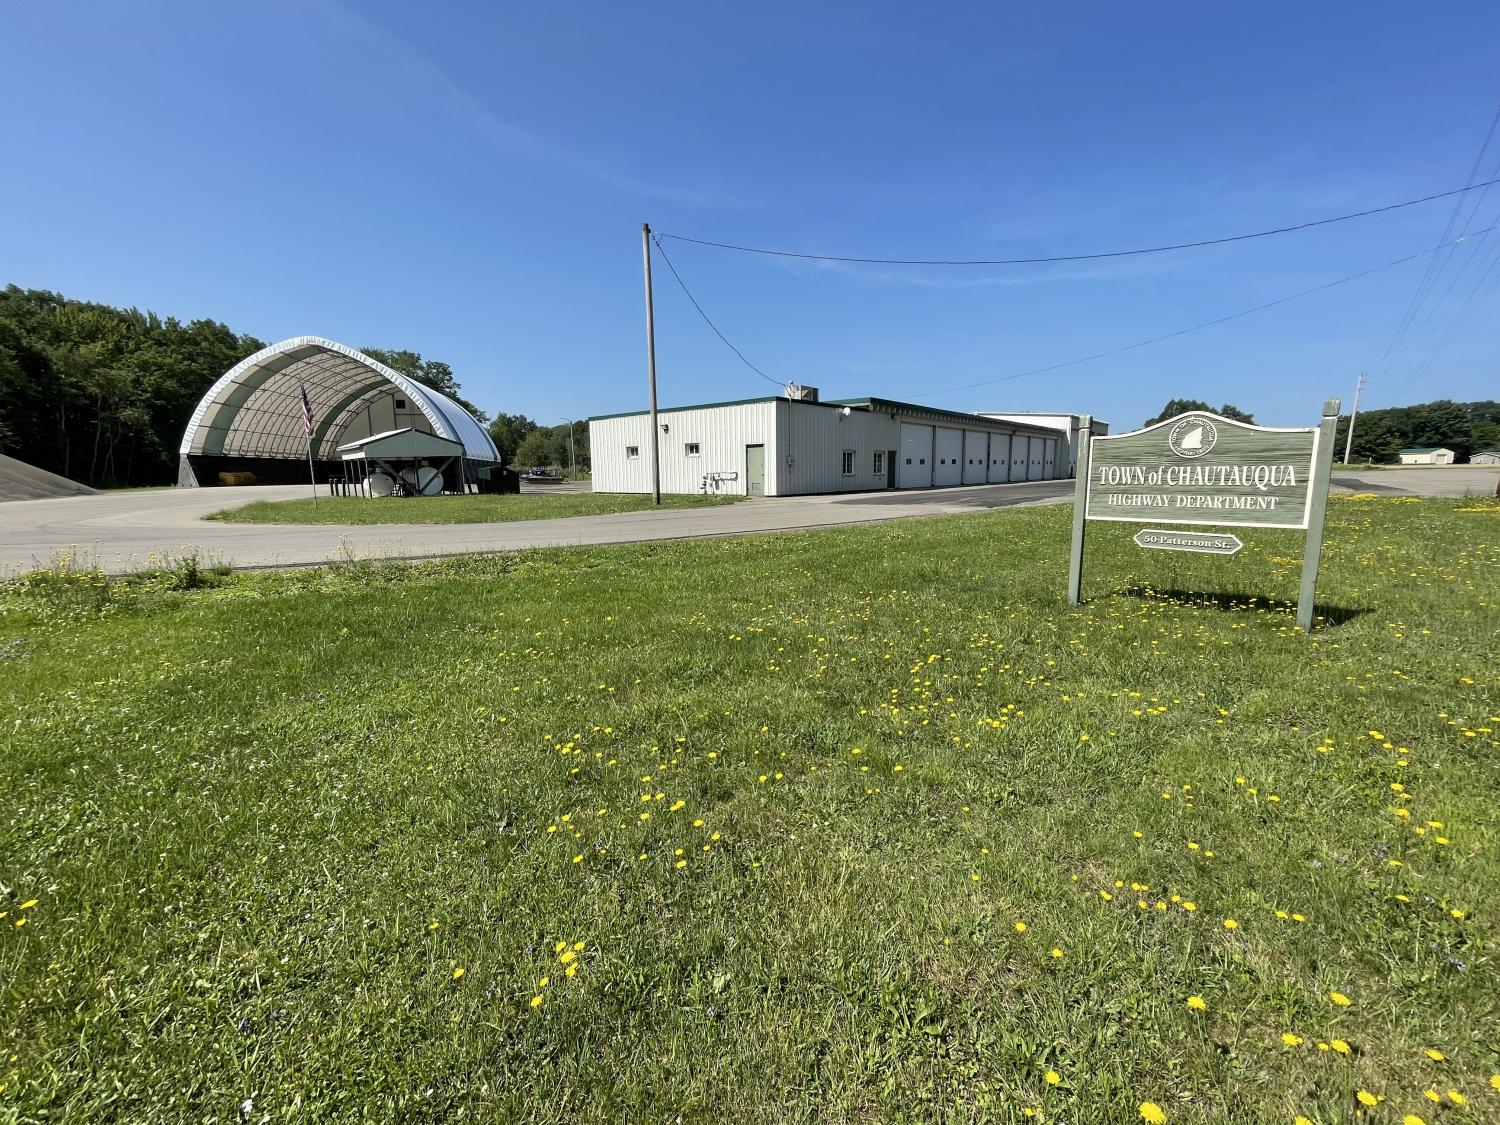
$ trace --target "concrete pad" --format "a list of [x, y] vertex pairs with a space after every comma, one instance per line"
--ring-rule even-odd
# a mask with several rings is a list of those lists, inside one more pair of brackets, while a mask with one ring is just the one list
[[344, 526], [237, 525], [203, 521], [209, 513], [259, 500], [299, 499], [309, 495], [307, 485], [155, 490], [12, 503], [0, 507], [0, 577], [35, 569], [64, 551], [114, 574], [150, 568], [171, 556], [195, 551], [204, 562], [247, 568], [305, 565], [358, 558], [419, 558], [475, 552], [764, 533], [976, 511], [996, 507], [1065, 501], [1073, 494], [1073, 481], [1054, 481], [916, 491], [757, 499], [722, 507], [676, 509], [488, 524]]

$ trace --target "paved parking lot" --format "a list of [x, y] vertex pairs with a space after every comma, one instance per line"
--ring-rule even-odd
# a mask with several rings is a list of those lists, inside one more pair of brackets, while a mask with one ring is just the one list
[[[112, 572], [139, 570], [166, 556], [197, 550], [201, 558], [240, 567], [303, 565], [349, 558], [415, 558], [475, 552], [762, 533], [978, 511], [998, 507], [1064, 502], [1073, 496], [1071, 480], [900, 492], [885, 492], [763, 499], [717, 508], [668, 510], [491, 524], [349, 526], [232, 525], [202, 520], [208, 513], [257, 500], [281, 500], [307, 497], [307, 486], [144, 490], [0, 503], [0, 576], [18, 573], [46, 563], [61, 552], [76, 552]], [[1334, 473], [1334, 487], [1390, 495], [1493, 495], [1500, 469], [1458, 468]]]
[[64, 552], [76, 553], [115, 573], [144, 569], [165, 556], [195, 551], [203, 558], [239, 567], [302, 565], [351, 558], [415, 558], [474, 552], [761, 533], [971, 511], [1003, 506], [1059, 501], [1072, 495], [1072, 482], [1060, 481], [909, 492], [759, 499], [722, 507], [678, 509], [489, 524], [341, 526], [237, 525], [203, 521], [206, 514], [253, 501], [306, 498], [308, 486], [146, 490], [0, 504], [0, 576], [29, 570]]

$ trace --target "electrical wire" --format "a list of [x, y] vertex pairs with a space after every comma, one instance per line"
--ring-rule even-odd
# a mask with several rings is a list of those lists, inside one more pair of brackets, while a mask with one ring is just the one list
[[1346, 284], [1438, 251], [1466, 240], [1480, 238], [1497, 229], [1497, 224], [1464, 236], [1452, 242], [1428, 248], [1354, 274], [1259, 305], [1171, 332], [1078, 358], [1005, 376], [925, 392], [912, 397], [924, 398], [1001, 383], [1050, 372], [1130, 351], [1234, 320]]
[[762, 378], [778, 386], [784, 386], [783, 381], [774, 379], [748, 360], [740, 350], [725, 336], [708, 316], [691, 292], [661, 245], [660, 237], [653, 233], [652, 237], [660, 254], [679, 285], [702, 319], [718, 337], [740, 360], [743, 364]]
[[[1422, 304], [1437, 285], [1439, 278], [1451, 260], [1454, 252], [1450, 249], [1448, 253], [1435, 255], [1428, 262], [1403, 316], [1380, 358], [1371, 367], [1371, 382], [1377, 381], [1385, 374], [1388, 361], [1409, 345], [1408, 334]], [[1462, 236], [1482, 206], [1489, 190], [1486, 186], [1460, 227], [1458, 221], [1470, 198], [1465, 195], [1459, 196], [1438, 241], [1445, 242], [1456, 232]], [[1471, 185], [1479, 175], [1487, 153], [1500, 123], [1500, 104], [1495, 114], [1466, 180]], [[1417, 331], [1423, 330], [1432, 318], [1430, 313]]]
[[1142, 248], [1081, 254], [1009, 259], [904, 259], [848, 256], [808, 253], [747, 246], [666, 233], [655, 235], [659, 247], [662, 237], [693, 244], [754, 254], [810, 260], [862, 264], [921, 266], [991, 266], [1045, 264], [1129, 257], [1221, 245], [1299, 231], [1394, 211], [1486, 188], [1500, 181], [1498, 177], [1484, 182], [1372, 209], [1271, 229], [1224, 237]]

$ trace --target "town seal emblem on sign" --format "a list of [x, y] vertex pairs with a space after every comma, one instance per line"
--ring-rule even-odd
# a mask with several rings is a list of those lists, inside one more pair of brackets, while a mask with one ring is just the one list
[[1218, 435], [1216, 427], [1211, 420], [1200, 415], [1193, 415], [1185, 418], [1176, 424], [1169, 433], [1168, 440], [1169, 446], [1173, 453], [1183, 458], [1197, 458], [1208, 454], [1215, 446]]

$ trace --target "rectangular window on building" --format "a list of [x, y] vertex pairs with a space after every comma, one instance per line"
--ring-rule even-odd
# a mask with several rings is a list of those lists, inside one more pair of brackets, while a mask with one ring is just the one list
[[874, 451], [873, 456], [873, 473], [877, 476], [883, 476], [885, 472], [885, 451]]
[[695, 457], [700, 455], [701, 451], [700, 443], [690, 442], [684, 445], [685, 456]]
[[635, 459], [639, 458], [640, 454], [639, 446], [630, 445], [625, 447], [625, 455], [627, 459]]
[[843, 476], [853, 476], [855, 471], [855, 450], [843, 450], [841, 470]]

